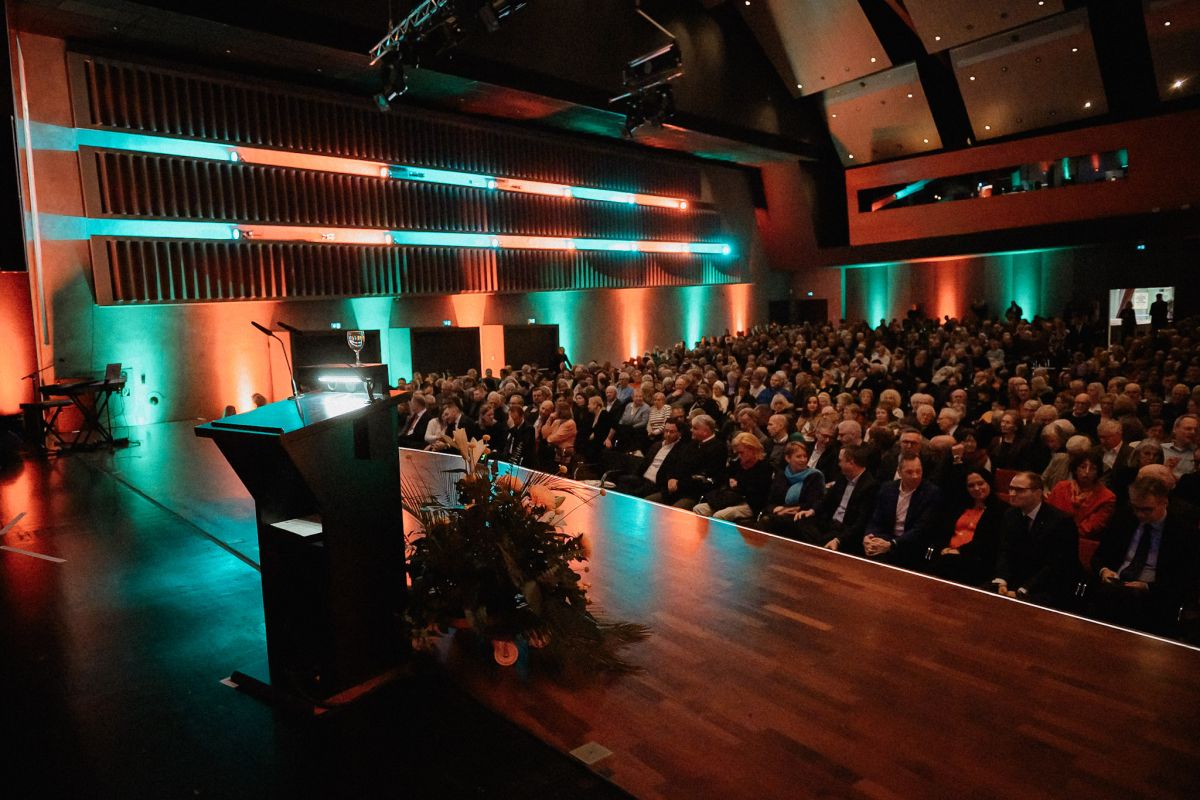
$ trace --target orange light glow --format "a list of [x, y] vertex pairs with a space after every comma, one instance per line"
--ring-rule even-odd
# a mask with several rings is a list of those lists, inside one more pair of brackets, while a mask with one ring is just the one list
[[735, 284], [728, 287], [729, 309], [729, 318], [733, 324], [733, 331], [745, 331], [747, 327], [747, 321], [750, 316], [750, 284]]
[[23, 380], [23, 376], [35, 370], [35, 329], [33, 321], [31, 299], [27, 272], [0, 272], [0, 340], [6, 343], [5, 356], [0, 362], [0, 414], [18, 414], [20, 403], [33, 401], [31, 380]]
[[381, 162], [375, 162], [304, 153], [299, 153], [257, 148], [238, 147], [235, 152], [241, 160], [254, 164], [339, 173], [372, 177], [386, 177], [388, 173], [388, 164]]
[[935, 272], [937, 312], [938, 316], [960, 317], [963, 304], [967, 262], [962, 260], [940, 263]]
[[479, 327], [483, 325], [489, 294], [457, 294], [450, 298], [453, 306], [456, 325], [462, 327]]
[[238, 227], [242, 238], [278, 241], [294, 241], [361, 244], [390, 244], [391, 240], [387, 231], [367, 229], [334, 228], [329, 229], [297, 226], [266, 226], [251, 225]]
[[647, 345], [646, 336], [647, 324], [646, 313], [646, 302], [649, 290], [644, 288], [622, 290], [618, 292], [619, 302], [622, 318], [622, 326], [625, 333], [625, 352], [627, 356], [635, 357], [639, 356]]
[[500, 370], [505, 365], [504, 336], [504, 325], [480, 325], [481, 374], [484, 369], [492, 369], [494, 374], [498, 375]]

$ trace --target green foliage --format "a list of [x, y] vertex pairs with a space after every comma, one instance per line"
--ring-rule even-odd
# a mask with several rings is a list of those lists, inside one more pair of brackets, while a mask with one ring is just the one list
[[408, 481], [401, 487], [406, 510], [421, 521], [422, 530], [410, 536], [406, 551], [412, 584], [407, 614], [415, 636], [437, 636], [464, 623], [485, 637], [523, 639], [545, 648], [545, 653], [563, 667], [621, 673], [637, 670], [617, 653], [624, 645], [647, 638], [648, 628], [632, 623], [604, 623], [590, 611], [586, 588], [575, 566], [588, 560], [585, 536], [563, 533], [559, 509], [567, 494], [576, 494], [576, 486], [541, 473], [534, 473], [525, 481], [499, 475], [496, 462], [478, 458], [476, 449], [464, 452], [468, 467], [457, 482], [457, 504], [437, 500], [425, 485]]

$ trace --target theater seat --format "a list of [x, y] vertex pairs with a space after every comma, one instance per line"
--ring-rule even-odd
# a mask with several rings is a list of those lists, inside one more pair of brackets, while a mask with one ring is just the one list
[[997, 469], [995, 473], [994, 492], [998, 497], [1006, 503], [1010, 503], [1010, 485], [1013, 478], [1018, 474], [1019, 470], [1005, 469]]

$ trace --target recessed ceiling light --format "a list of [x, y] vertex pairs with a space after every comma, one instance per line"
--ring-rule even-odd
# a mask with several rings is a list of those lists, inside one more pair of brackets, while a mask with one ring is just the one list
[[1171, 20], [1170, 22], [1169, 20], [1164, 22], [1164, 26], [1168, 27], [1171, 26]]
[[936, 41], [940, 41], [942, 37], [939, 35], [935, 35], [934, 40]]
[[1044, 0], [1038, 0], [1038, 6], [1044, 6]]
[[848, 159], [852, 160], [854, 159], [854, 155], [852, 154], [848, 154]]
[[975, 81], [976, 79], [977, 78], [973, 75], [969, 76], [969, 78], [970, 81]]
[[1091, 108], [1092, 104], [1091, 101], [1086, 101], [1083, 106], [1086, 110], [1087, 109]]
[[803, 89], [803, 84], [797, 84], [797, 88], [799, 89]]
[[912, 97], [913, 99], [913, 94], [911, 93], [907, 93], [907, 98], [911, 99]]
[[1184, 84], [1184, 79], [1177, 79], [1171, 84], [1171, 88], [1176, 90], [1181, 88]]
[[835, 113], [834, 113], [830, 115], [833, 118], [837, 118], [837, 114]]
[[929, 139], [927, 138], [923, 138], [923, 143], [927, 144], [929, 143]]
[[871, 57], [870, 60], [871, 63], [876, 63], [877, 60], [876, 57]]
[[1073, 53], [1077, 53], [1079, 49], [1078, 47], [1073, 47], [1071, 51]]

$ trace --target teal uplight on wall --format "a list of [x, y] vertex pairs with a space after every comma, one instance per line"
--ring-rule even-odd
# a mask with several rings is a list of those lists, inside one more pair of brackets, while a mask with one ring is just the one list
[[573, 362], [582, 355], [575, 351], [576, 342], [576, 326], [580, 320], [581, 308], [586, 295], [582, 292], [574, 291], [535, 292], [527, 296], [535, 311], [534, 317], [544, 324], [554, 324], [558, 326], [559, 342]]
[[704, 335], [709, 332], [708, 321], [708, 305], [709, 292], [708, 288], [703, 286], [683, 287], [680, 291], [681, 301], [683, 305], [683, 332], [681, 337], [689, 348], [694, 347], [696, 342]]

